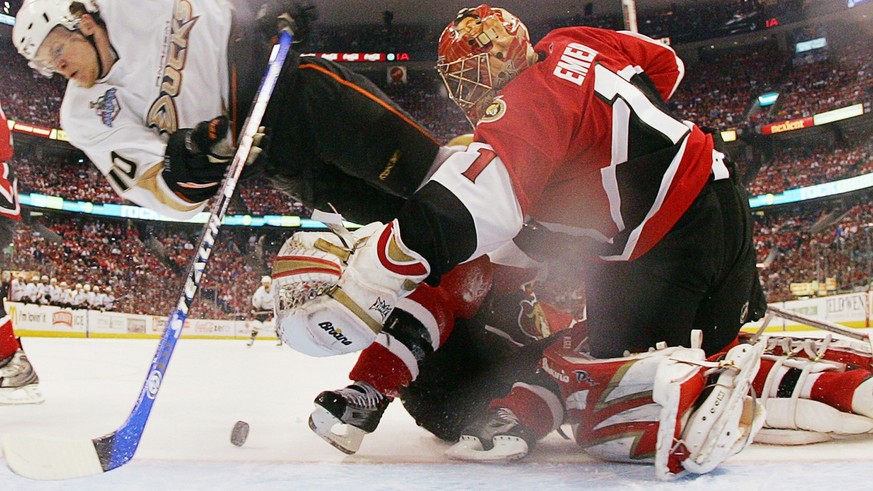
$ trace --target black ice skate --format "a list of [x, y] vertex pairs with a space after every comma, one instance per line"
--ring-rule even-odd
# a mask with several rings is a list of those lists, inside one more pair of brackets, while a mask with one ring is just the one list
[[[331, 391], [324, 391], [315, 398], [315, 409], [309, 417], [309, 426], [314, 432], [341, 451], [348, 454], [354, 454], [360, 447], [361, 441], [365, 435], [374, 431], [390, 401], [387, 397], [365, 382], [356, 382], [348, 387]], [[333, 428], [337, 425], [343, 425], [339, 432]]]
[[480, 417], [463, 430], [459, 441], [445, 452], [447, 457], [454, 460], [474, 461], [488, 463], [503, 463], [520, 459], [526, 456], [533, 443], [530, 433], [519, 421], [515, 414], [509, 408], [497, 408]]
[[44, 398], [39, 389], [39, 379], [23, 350], [19, 348], [16, 352], [4, 359], [0, 360], [0, 405], [27, 404], [38, 404], [44, 402]]

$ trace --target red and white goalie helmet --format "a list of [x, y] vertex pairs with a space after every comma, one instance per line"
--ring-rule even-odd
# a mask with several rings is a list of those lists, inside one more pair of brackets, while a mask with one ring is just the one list
[[527, 28], [517, 17], [505, 10], [483, 4], [477, 7], [461, 9], [455, 19], [444, 29], [439, 41], [437, 69], [443, 80], [453, 101], [457, 103], [473, 125], [481, 118], [482, 112], [500, 89], [519, 73], [534, 63], [536, 59]]

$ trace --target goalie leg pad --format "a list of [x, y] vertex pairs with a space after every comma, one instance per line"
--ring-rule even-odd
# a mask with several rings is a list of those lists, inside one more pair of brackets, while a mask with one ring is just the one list
[[[761, 342], [755, 345], [738, 345], [730, 350], [709, 375], [711, 391], [705, 391], [695, 404], [696, 408], [691, 414], [681, 433], [681, 438], [673, 448], [679, 445], [685, 446], [688, 456], [679, 462], [685, 470], [698, 474], [710, 472], [726, 459], [738, 453], [752, 443], [754, 436], [764, 424], [765, 412], [763, 405], [748, 396], [752, 381], [758, 371], [764, 346]], [[680, 474], [673, 472], [669, 463], [664, 467], [655, 466], [660, 478], [669, 478]], [[666, 387], [660, 388], [657, 380], [652, 397], [657, 401], [671, 390]], [[671, 457], [676, 457], [679, 453], [671, 449]]]
[[761, 369], [753, 384], [767, 409], [765, 427], [756, 437], [756, 442], [783, 445], [799, 445], [823, 442], [855, 435], [873, 432], [873, 375], [868, 368], [870, 360], [863, 358], [863, 351], [854, 349], [843, 340], [832, 340], [829, 334], [826, 338], [786, 338], [768, 339], [766, 352], [762, 360]]
[[[744, 448], [763, 424], [763, 409], [746, 395], [759, 365], [762, 347], [747, 345], [735, 347], [719, 362], [708, 362], [702, 350], [672, 347], [621, 358], [595, 359], [553, 344], [545, 353], [543, 367], [560, 385], [576, 440], [590, 455], [612, 461], [653, 463], [657, 477], [664, 480], [675, 478], [687, 472], [705, 473]], [[707, 383], [715, 383], [710, 390]]]

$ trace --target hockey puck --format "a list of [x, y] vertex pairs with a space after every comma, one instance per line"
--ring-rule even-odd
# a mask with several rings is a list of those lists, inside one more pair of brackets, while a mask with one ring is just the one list
[[249, 423], [242, 421], [237, 421], [234, 426], [231, 433], [230, 440], [232, 444], [238, 447], [243, 446], [247, 439], [249, 432]]

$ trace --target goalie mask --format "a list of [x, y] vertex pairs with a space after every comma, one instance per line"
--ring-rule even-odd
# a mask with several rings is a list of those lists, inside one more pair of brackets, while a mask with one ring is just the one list
[[483, 4], [475, 8], [462, 9], [457, 16], [444, 30], [439, 40], [437, 69], [449, 93], [449, 97], [460, 107], [474, 126], [497, 92], [519, 73], [534, 63], [536, 58], [526, 26], [516, 17], [505, 10]]

